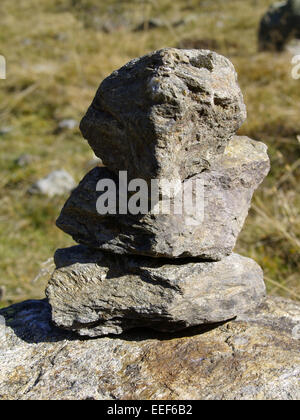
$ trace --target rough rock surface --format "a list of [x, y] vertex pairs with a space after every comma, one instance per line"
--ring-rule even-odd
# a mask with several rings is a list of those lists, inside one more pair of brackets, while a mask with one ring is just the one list
[[186, 257], [198, 257], [203, 259], [218, 260], [230, 254], [235, 246], [236, 240], [242, 228], [249, 209], [253, 192], [257, 188], [269, 171], [269, 159], [264, 144], [245, 137], [234, 137], [227, 145], [224, 154], [215, 159], [211, 166], [210, 170], [205, 171], [185, 182], [185, 184], [192, 183], [197, 179], [203, 182], [204, 190], [204, 205], [203, 218], [197, 219], [196, 206], [193, 212], [185, 207], [183, 214], [155, 214], [149, 213], [144, 215], [120, 214], [113, 215], [109, 214], [101, 215], [97, 212], [96, 203], [101, 193], [96, 191], [96, 185], [100, 179], [112, 179], [118, 182], [117, 178], [106, 168], [97, 168], [91, 171], [74, 191], [64, 207], [57, 221], [57, 226], [70, 235], [79, 243], [111, 252], [121, 254], [136, 254], [148, 256], [173, 258]]
[[300, 400], [300, 364], [299, 337], [294, 332], [300, 321], [300, 303], [278, 298], [270, 298], [255, 312], [245, 315], [240, 319], [209, 330], [193, 329], [180, 336], [170, 336], [145, 330], [136, 330], [117, 338], [108, 337], [90, 340], [80, 340], [69, 333], [52, 326], [49, 306], [46, 301], [28, 301], [0, 310], [0, 315], [6, 319], [6, 328], [0, 322], [0, 400], [65, 399], [112, 399], [171, 399], [191, 400], [196, 399], [238, 399]]
[[44, 178], [43, 178], [38, 181], [29, 189], [29, 193], [33, 194], [37, 194], [46, 195], [49, 197], [53, 197], [57, 195], [63, 195], [70, 192], [74, 187], [75, 189], [76, 184], [73, 178], [69, 173], [64, 170], [58, 170], [54, 171]]
[[241, 92], [237, 82], [237, 75], [231, 62], [226, 58], [208, 50], [193, 50], [163, 49], [132, 61], [113, 73], [102, 82], [92, 103], [80, 126], [82, 132], [97, 156], [101, 158], [106, 166], [116, 173], [120, 170], [127, 170], [129, 178], [141, 178], [148, 180], [158, 178], [183, 180], [198, 173], [209, 166], [211, 158], [222, 153], [229, 139], [234, 135], [246, 118], [246, 111]]
[[57, 268], [49, 282], [46, 293], [52, 308], [52, 318], [57, 326], [75, 331], [84, 336], [94, 337], [109, 334], [120, 334], [125, 331], [137, 327], [148, 327], [160, 331], [172, 332], [196, 325], [215, 323], [233, 318], [239, 314], [258, 306], [265, 297], [265, 287], [262, 270], [253, 260], [234, 254], [218, 262], [194, 262], [186, 261], [178, 264], [154, 259], [111, 255], [93, 251], [82, 245], [60, 250], [54, 255]]

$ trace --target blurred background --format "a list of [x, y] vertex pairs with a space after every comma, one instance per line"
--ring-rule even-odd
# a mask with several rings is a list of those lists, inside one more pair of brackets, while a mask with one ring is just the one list
[[[68, 195], [62, 188], [62, 196], [49, 193], [35, 182], [58, 170], [66, 170], [78, 182], [91, 167], [97, 163], [86, 141], [81, 137], [78, 126], [100, 83], [107, 75], [133, 58], [163, 47], [198, 48], [212, 49], [228, 57], [236, 67], [248, 112], [248, 118], [239, 133], [264, 142], [268, 145], [272, 166], [271, 173], [255, 196], [250, 213], [236, 248], [239, 253], [253, 258], [263, 267], [269, 292], [300, 300], [300, 81], [292, 78], [292, 58], [300, 50], [297, 44], [289, 44], [284, 52], [258, 52], [257, 37], [260, 20], [273, 0], [15, 0], [1, 0], [0, 7], [1, 24], [0, 41], [0, 53], [7, 59], [7, 79], [0, 82], [0, 307], [29, 298], [42, 298], [47, 281], [54, 267], [52, 257], [55, 249], [73, 244], [69, 237], [55, 227], [55, 221]], [[73, 184], [66, 176], [66, 183]]]

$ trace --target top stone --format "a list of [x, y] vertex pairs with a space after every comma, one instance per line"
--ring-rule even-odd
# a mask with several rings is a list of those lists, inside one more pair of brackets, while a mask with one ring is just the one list
[[246, 111], [241, 91], [237, 82], [237, 75], [231, 62], [223, 56], [207, 50], [182, 50], [170, 48], [160, 50], [131, 61], [120, 69], [114, 72], [102, 82], [91, 105], [81, 123], [80, 127], [83, 135], [88, 141], [95, 153], [109, 169], [115, 172], [127, 169], [129, 178], [142, 178], [148, 180], [158, 178], [183, 180], [196, 174], [209, 167], [211, 159], [216, 155], [222, 154], [228, 142], [246, 119]]

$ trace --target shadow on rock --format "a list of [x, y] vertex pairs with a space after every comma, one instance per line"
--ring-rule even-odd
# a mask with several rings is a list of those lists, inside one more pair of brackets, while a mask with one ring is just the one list
[[[47, 300], [30, 300], [15, 304], [7, 308], [0, 310], [0, 315], [5, 319], [6, 327], [11, 328], [16, 336], [20, 339], [30, 344], [49, 343], [53, 343], [63, 341], [77, 341], [95, 340], [100, 338], [93, 338], [80, 336], [72, 332], [57, 328], [52, 322], [51, 317], [51, 308]], [[160, 332], [147, 328], [135, 328], [120, 335], [109, 335], [109, 339], [121, 339], [125, 341], [138, 342], [149, 340], [165, 341], [174, 339], [203, 334], [208, 332], [228, 322], [217, 323], [203, 326], [188, 328], [174, 333]]]

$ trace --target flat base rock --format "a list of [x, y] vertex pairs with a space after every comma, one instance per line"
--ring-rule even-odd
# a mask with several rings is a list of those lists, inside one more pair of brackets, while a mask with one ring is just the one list
[[135, 330], [118, 338], [108, 337], [91, 340], [80, 340], [68, 332], [55, 328], [51, 323], [51, 312], [47, 301], [28, 301], [0, 310], [1, 319], [6, 321], [6, 326], [0, 322], [0, 400], [7, 400], [101, 400], [106, 399], [155, 400], [159, 399], [172, 400], [193, 400], [197, 399], [216, 400], [300, 400], [300, 363], [299, 340], [300, 304], [280, 298], [269, 298], [255, 312], [245, 314], [242, 318], [208, 330], [192, 329], [179, 336], [175, 336], [143, 330]]
[[110, 255], [95, 251], [83, 246], [58, 250], [55, 255], [56, 269], [47, 287], [46, 294], [52, 307], [52, 319], [57, 326], [74, 331], [84, 336], [95, 337], [110, 334], [118, 334], [136, 327], [149, 327], [158, 331], [173, 332], [197, 325], [209, 324], [227, 320], [258, 306], [266, 296], [262, 270], [253, 260], [234, 254], [218, 262], [183, 261], [179, 263], [167, 260], [161, 261], [156, 259]]

